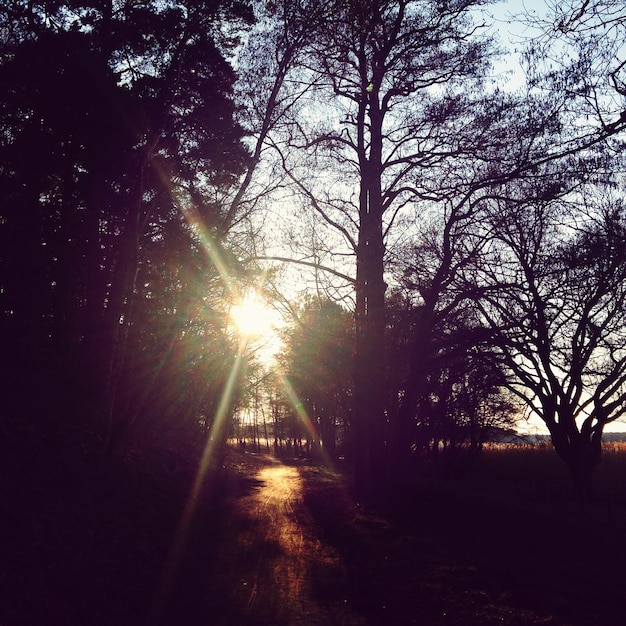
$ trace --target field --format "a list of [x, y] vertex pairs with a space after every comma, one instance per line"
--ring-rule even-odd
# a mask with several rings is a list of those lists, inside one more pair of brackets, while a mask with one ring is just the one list
[[[21, 449], [17, 438], [3, 437], [6, 448], [0, 458], [0, 507], [3, 529], [0, 546], [0, 625], [7, 626], [205, 624], [236, 626], [342, 624], [347, 626], [422, 624], [430, 626], [477, 624], [587, 626], [626, 623], [624, 595], [626, 551], [626, 448], [618, 443], [607, 447], [597, 478], [599, 500], [583, 510], [571, 493], [566, 474], [551, 449], [546, 447], [492, 448], [486, 451], [469, 473], [456, 481], [422, 477], [404, 497], [372, 507], [354, 500], [340, 467], [330, 468], [231, 449], [222, 472], [200, 500], [192, 523], [185, 527], [185, 544], [175, 544], [194, 469], [182, 462], [174, 470], [131, 457], [113, 471], [105, 488], [95, 488], [69, 450], [53, 452], [44, 440]], [[176, 568], [167, 570], [174, 554]]]
[[350, 554], [353, 590], [371, 624], [546, 624], [579, 626], [626, 623], [626, 605], [624, 601], [624, 533], [626, 529], [626, 450], [621, 444], [607, 448], [602, 468], [597, 475], [599, 500], [584, 511], [572, 495], [565, 472], [550, 447], [501, 447], [487, 450], [470, 475], [458, 481], [424, 480], [412, 495], [376, 516], [360, 515], [341, 530], [341, 524], [327, 517], [332, 499], [319, 485], [311, 487], [308, 503], [336, 545], [350, 544], [349, 536], [356, 542]]

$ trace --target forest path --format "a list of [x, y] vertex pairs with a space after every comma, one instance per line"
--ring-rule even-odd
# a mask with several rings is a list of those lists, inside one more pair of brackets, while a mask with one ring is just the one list
[[[278, 624], [288, 626], [305, 625], [309, 626], [338, 624], [354, 626], [366, 623], [351, 611], [345, 590], [346, 584], [346, 572], [340, 556], [334, 548], [325, 542], [305, 504], [303, 479], [297, 467], [285, 464], [268, 455], [262, 459], [262, 465], [249, 483], [247, 491], [235, 498], [232, 504], [232, 513], [224, 529], [225, 539], [217, 555], [221, 593], [230, 596], [229, 609], [224, 616], [226, 623], [251, 624]], [[232, 615], [233, 607], [237, 607], [237, 615]]]

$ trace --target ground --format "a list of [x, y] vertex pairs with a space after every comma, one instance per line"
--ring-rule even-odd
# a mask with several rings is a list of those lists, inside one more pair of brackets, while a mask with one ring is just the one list
[[623, 596], [624, 581], [623, 512], [618, 503], [581, 519], [566, 501], [547, 507], [556, 494], [543, 491], [533, 499], [508, 478], [502, 491], [478, 489], [478, 481], [424, 480], [407, 497], [368, 507], [354, 499], [340, 467], [333, 468], [231, 449], [216, 479], [189, 508], [188, 490], [180, 489], [180, 468], [157, 470], [144, 458], [134, 458], [109, 476], [105, 486], [96, 486], [72, 464], [61, 462], [68, 450], [53, 463], [44, 439], [39, 450], [29, 443], [32, 458], [26, 463], [19, 445], [6, 446], [0, 461], [0, 510], [3, 532], [0, 541], [0, 626], [199, 625], [227, 626], [404, 625], [520, 625], [585, 626], [626, 623]]
[[499, 499], [458, 481], [427, 481], [404, 501], [376, 507], [366, 506], [354, 500], [344, 476], [335, 470], [298, 461], [282, 461], [265, 454], [235, 453], [229, 457], [230, 468], [238, 478], [223, 505], [226, 523], [221, 528], [221, 541], [213, 556], [216, 568], [197, 597], [203, 598], [203, 607], [190, 610], [193, 615], [204, 615], [196, 623], [226, 624], [285, 625], [404, 625], [529, 625], [592, 626], [625, 621], [621, 587], [625, 579], [620, 570], [618, 553], [622, 554], [619, 523], [600, 512], [599, 520], [584, 519], [580, 525], [531, 504], [517, 505], [516, 497]]

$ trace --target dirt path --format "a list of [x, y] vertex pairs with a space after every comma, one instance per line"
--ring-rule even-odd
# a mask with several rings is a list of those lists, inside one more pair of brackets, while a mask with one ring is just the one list
[[[233, 526], [226, 529], [227, 545], [222, 546], [218, 559], [224, 566], [220, 578], [222, 592], [230, 595], [230, 614], [225, 616], [225, 623], [249, 624], [304, 625], [310, 626], [339, 624], [354, 626], [366, 623], [353, 613], [342, 589], [345, 585], [345, 572], [339, 555], [318, 536], [318, 530], [303, 501], [303, 481], [297, 467], [285, 465], [275, 459], [267, 457], [268, 465], [259, 470], [246, 493], [234, 502]], [[237, 615], [233, 615], [232, 607], [236, 607]]]
[[[273, 550], [262, 551], [260, 555], [273, 561], [271, 577], [275, 590], [279, 597], [279, 603], [298, 613], [308, 614], [312, 610], [307, 578], [308, 565], [307, 560], [312, 550], [312, 539], [295, 518], [294, 504], [299, 505], [301, 497], [302, 487], [301, 480], [296, 468], [282, 465], [275, 465], [262, 470], [257, 477], [261, 484], [256, 493], [244, 499], [241, 504], [250, 516], [251, 526], [241, 539], [244, 546], [253, 546], [259, 527], [267, 547], [276, 544], [280, 554], [271, 555]], [[262, 563], [257, 569], [250, 571], [251, 581], [244, 581], [249, 589], [249, 595], [246, 605], [252, 608], [260, 591], [267, 581]], [[319, 548], [319, 541], [314, 547]]]

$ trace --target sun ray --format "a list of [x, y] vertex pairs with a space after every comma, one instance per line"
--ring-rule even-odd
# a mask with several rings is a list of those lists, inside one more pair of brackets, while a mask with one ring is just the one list
[[218, 246], [214, 241], [214, 239], [209, 230], [205, 225], [195, 209], [190, 206], [182, 210], [182, 214], [189, 225], [194, 229], [202, 244], [203, 249], [218, 272], [223, 281], [228, 292], [232, 293], [234, 290], [233, 281], [227, 266], [223, 259]]
[[[249, 347], [252, 340], [258, 337], [276, 341], [276, 323], [278, 314], [265, 304], [256, 290], [242, 296], [213, 237], [196, 210], [190, 207], [181, 210], [184, 217], [199, 239], [203, 250], [211, 264], [217, 271], [231, 300], [239, 303], [231, 307], [230, 316], [238, 331], [238, 348], [203, 451], [189, 495], [177, 526], [168, 557], [163, 569], [158, 593], [153, 606], [153, 614], [158, 617], [174, 591], [183, 558], [191, 540], [191, 534], [201, 499], [211, 492], [211, 481], [215, 478], [219, 457], [219, 446], [226, 440], [229, 417], [232, 413], [234, 395], [245, 363], [249, 357]], [[300, 420], [305, 426], [311, 437], [315, 438], [315, 430], [301, 402], [287, 379], [281, 376], [283, 386]]]
[[160, 589], [155, 606], [155, 615], [166, 605], [174, 586], [183, 557], [191, 537], [191, 531], [197, 512], [201, 497], [211, 491], [212, 485], [206, 483], [214, 478], [218, 459], [217, 449], [226, 438], [225, 430], [227, 427], [228, 417], [231, 413], [233, 398], [245, 358], [245, 351], [242, 344], [237, 353], [226, 384], [206, 443], [203, 452], [190, 493], [176, 530], [170, 553], [162, 574]]
[[[277, 376], [290, 404], [294, 410], [299, 420], [304, 426], [307, 433], [314, 441], [318, 441], [318, 433], [303, 404], [287, 377], [284, 373], [278, 371]], [[319, 448], [324, 465], [332, 469], [333, 465], [332, 460], [321, 445]]]

